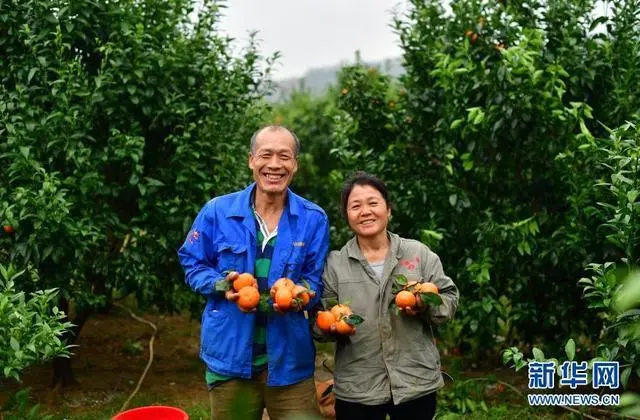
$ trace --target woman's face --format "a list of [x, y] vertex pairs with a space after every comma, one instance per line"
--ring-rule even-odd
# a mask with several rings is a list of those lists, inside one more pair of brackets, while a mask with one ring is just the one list
[[349, 226], [353, 230], [355, 234], [361, 237], [370, 237], [375, 236], [386, 230], [390, 214], [390, 210], [380, 192], [374, 187], [367, 185], [355, 185], [352, 190], [348, 198], [347, 205], [347, 214]]

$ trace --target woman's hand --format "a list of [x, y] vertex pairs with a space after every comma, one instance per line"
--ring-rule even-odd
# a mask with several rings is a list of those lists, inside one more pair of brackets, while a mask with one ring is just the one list
[[353, 326], [351, 326], [351, 329], [346, 333], [338, 333], [337, 330], [337, 323], [333, 323], [335, 324], [332, 324], [330, 330], [330, 334], [334, 335], [335, 336], [351, 336], [355, 334], [357, 329]]
[[427, 310], [428, 306], [424, 304], [424, 303], [420, 297], [419, 296], [416, 302], [416, 306], [414, 308], [410, 307], [403, 308], [399, 308], [400, 310], [405, 312], [407, 315], [411, 316], [415, 316], [423, 313]]

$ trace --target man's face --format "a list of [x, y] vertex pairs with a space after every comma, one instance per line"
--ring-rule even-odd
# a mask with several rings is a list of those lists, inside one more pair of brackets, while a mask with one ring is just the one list
[[266, 129], [259, 133], [256, 139], [255, 152], [249, 154], [249, 167], [253, 172], [253, 176], [259, 190], [268, 194], [283, 194], [291, 182], [298, 168], [296, 156], [295, 155], [296, 143], [293, 137], [288, 131], [283, 129], [277, 130]]

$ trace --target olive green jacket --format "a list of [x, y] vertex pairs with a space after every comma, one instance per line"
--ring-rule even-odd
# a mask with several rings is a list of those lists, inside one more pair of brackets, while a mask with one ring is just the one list
[[[390, 233], [390, 249], [387, 255], [381, 280], [377, 277], [360, 250], [355, 236], [339, 251], [332, 251], [328, 257], [323, 277], [324, 287], [322, 303], [326, 309], [331, 299], [337, 299], [341, 303], [349, 303], [353, 311], [364, 318], [364, 322], [356, 326], [356, 335], [331, 337], [315, 328], [316, 338], [320, 340], [336, 339], [334, 382], [334, 392], [338, 399], [370, 405], [383, 404], [392, 401], [397, 404], [415, 399], [440, 389], [444, 384], [440, 368], [440, 356], [435, 344], [431, 327], [445, 322], [453, 318], [457, 308], [459, 292], [453, 281], [445, 275], [439, 257], [422, 243]], [[433, 282], [437, 285], [444, 304], [437, 307], [432, 305], [420, 316], [398, 315], [390, 305], [394, 299], [392, 292], [393, 278], [402, 273], [410, 280]]]

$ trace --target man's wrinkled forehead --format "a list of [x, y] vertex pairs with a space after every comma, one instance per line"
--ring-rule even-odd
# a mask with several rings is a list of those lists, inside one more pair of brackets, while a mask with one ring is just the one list
[[286, 144], [286, 147], [293, 152], [294, 156], [297, 156], [300, 152], [300, 142], [293, 132], [284, 126], [270, 125], [259, 130], [252, 136], [251, 143], [251, 152], [255, 153], [261, 148], [265, 147], [265, 140], [270, 140], [266, 143], [281, 143]]
[[270, 129], [266, 128], [257, 134], [255, 141], [255, 153], [263, 153], [267, 152], [274, 153], [280, 153], [289, 152], [295, 155], [296, 144], [295, 139], [288, 130], [282, 128], [280, 129]]

